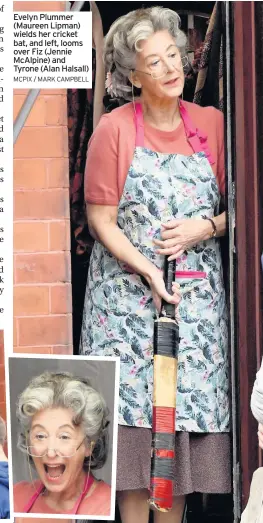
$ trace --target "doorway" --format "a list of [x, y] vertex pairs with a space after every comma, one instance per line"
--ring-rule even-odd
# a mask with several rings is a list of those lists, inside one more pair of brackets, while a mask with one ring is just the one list
[[[89, 259], [92, 247], [92, 240], [89, 236], [86, 226], [83, 227], [81, 241], [86, 241], [86, 249], [80, 249], [78, 241], [81, 236], [76, 236], [72, 226], [72, 283], [73, 305], [73, 323], [74, 353], [78, 354], [81, 324]], [[210, 523], [215, 522], [233, 523], [233, 496], [204, 496], [196, 494], [188, 497], [186, 518], [187, 523]], [[198, 13], [196, 10], [197, 2], [166, 2], [164, 6], [173, 9], [180, 14], [182, 21], [182, 30], [187, 31], [192, 20], [195, 15], [198, 22], [199, 35], [206, 30], [208, 21], [216, 2], [198, 2]], [[104, 27], [104, 35], [108, 30], [111, 24], [120, 16], [142, 6], [146, 7], [156, 5], [160, 2], [117, 2], [99, 1], [98, 6], [101, 14]], [[92, 129], [92, 120], [87, 110], [83, 110], [78, 125], [85, 129]], [[84, 160], [89, 136], [82, 136], [80, 131], [82, 154], [82, 159], [79, 163], [80, 169], [84, 170], [85, 164]], [[226, 278], [228, 278], [229, 256], [229, 244], [223, 244]], [[86, 107], [86, 92], [78, 93], [79, 115], [81, 112], [81, 104]], [[187, 87], [186, 99], [192, 102], [193, 90], [190, 77]], [[85, 2], [84, 10], [89, 10], [89, 3]], [[120, 519], [117, 511], [115, 522], [119, 523]], [[230, 281], [227, 282], [228, 293], [230, 293]], [[229, 25], [232, 16], [230, 12], [228, 20]], [[206, 105], [214, 104], [209, 100]], [[225, 122], [228, 127], [230, 122]], [[226, 34], [224, 42], [226, 46]], [[237, 495], [240, 491], [238, 486]], [[226, 66], [224, 71], [226, 75]]]

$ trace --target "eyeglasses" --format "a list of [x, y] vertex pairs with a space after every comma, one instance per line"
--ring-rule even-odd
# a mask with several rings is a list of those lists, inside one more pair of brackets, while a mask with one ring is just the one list
[[133, 71], [149, 75], [156, 80], [161, 78], [165, 76], [169, 71], [170, 66], [172, 69], [175, 69], [182, 66], [185, 72], [188, 70], [189, 65], [189, 61], [187, 56], [180, 57], [180, 54], [173, 54], [168, 57], [169, 67], [161, 59], [156, 60], [154, 63], [148, 66], [151, 71], [152, 72], [148, 72], [135, 69]]
[[42, 457], [46, 456], [49, 450], [53, 450], [58, 457], [63, 457], [68, 458], [74, 456], [84, 442], [86, 438], [85, 437], [77, 447], [75, 442], [71, 440], [65, 439], [60, 439], [56, 447], [57, 448], [49, 448], [47, 444], [46, 439], [40, 439], [35, 442], [34, 445], [25, 446], [26, 452], [32, 457]]

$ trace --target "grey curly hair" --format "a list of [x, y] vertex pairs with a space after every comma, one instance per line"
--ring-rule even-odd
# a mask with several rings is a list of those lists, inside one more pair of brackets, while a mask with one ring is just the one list
[[185, 34], [180, 29], [180, 18], [178, 14], [171, 9], [160, 7], [150, 7], [152, 8], [140, 9], [131, 12], [121, 17], [114, 22], [111, 27], [105, 38], [104, 45], [104, 60], [107, 72], [111, 72], [111, 86], [110, 93], [112, 97], [120, 97], [127, 100], [131, 100], [132, 87], [129, 78], [130, 72], [135, 69], [136, 63], [136, 53], [140, 52], [139, 42], [148, 38], [156, 32], [166, 30], [174, 37], [177, 46], [182, 54], [185, 50], [187, 41]]
[[94, 445], [91, 457], [84, 460], [83, 468], [87, 470], [89, 466], [93, 469], [97, 469], [102, 467], [107, 459], [108, 441], [107, 419], [108, 411], [104, 399], [95, 389], [90, 386], [90, 382], [83, 378], [77, 377], [70, 373], [61, 373], [45, 372], [40, 375], [32, 379], [27, 387], [20, 395], [18, 399], [16, 412], [20, 430], [17, 447], [26, 454], [27, 438], [31, 425], [33, 416], [41, 410], [51, 408], [64, 408], [73, 410], [73, 417], [72, 421], [75, 426], [82, 426], [86, 439], [87, 446], [93, 441]]

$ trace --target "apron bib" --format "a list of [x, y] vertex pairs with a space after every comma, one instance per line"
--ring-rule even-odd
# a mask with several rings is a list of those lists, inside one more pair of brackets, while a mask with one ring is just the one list
[[[228, 342], [227, 313], [219, 241], [213, 238], [194, 247], [177, 260], [178, 281], [181, 285], [182, 297], [179, 307], [179, 321], [180, 343], [178, 359], [178, 381], [176, 427], [177, 431], [200, 432], [229, 432], [228, 374], [227, 351]], [[151, 294], [139, 275], [131, 272], [128, 266], [118, 261], [99, 243], [95, 242], [90, 262], [84, 309], [81, 346], [81, 354], [101, 356], [119, 356], [121, 361], [119, 423], [124, 425], [151, 428], [152, 419], [153, 361], [153, 326], [156, 313]], [[206, 138], [194, 128], [183, 103], [179, 104], [187, 138], [194, 152], [191, 156], [155, 152], [144, 147], [144, 132], [142, 106], [136, 103], [136, 146], [132, 163], [130, 167], [118, 209], [118, 225], [133, 245], [159, 268], [163, 268], [165, 258], [157, 254], [152, 239], [160, 239], [160, 223], [176, 218], [200, 218], [205, 214], [211, 218], [219, 213], [220, 195], [216, 179], [210, 164], [212, 159], [207, 147]]]

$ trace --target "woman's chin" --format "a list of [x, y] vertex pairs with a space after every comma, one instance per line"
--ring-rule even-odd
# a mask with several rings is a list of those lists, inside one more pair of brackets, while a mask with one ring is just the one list
[[177, 98], [181, 96], [183, 91], [183, 89], [181, 85], [175, 86], [177, 85], [169, 87], [164, 87], [164, 96], [168, 98]]
[[62, 478], [58, 480], [55, 482], [52, 480], [45, 478], [41, 478], [41, 480], [45, 487], [47, 491], [52, 492], [59, 492], [64, 490], [67, 482], [63, 479]]

